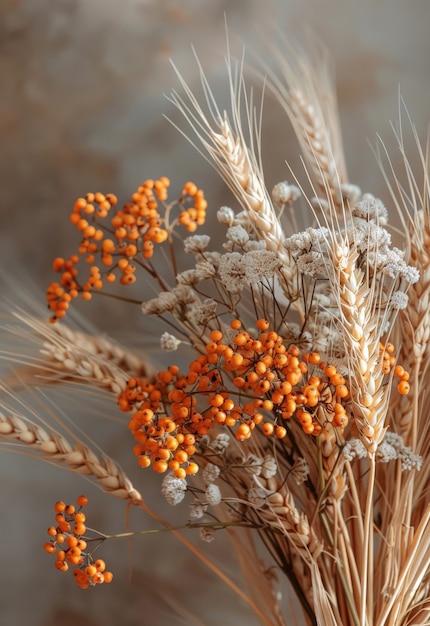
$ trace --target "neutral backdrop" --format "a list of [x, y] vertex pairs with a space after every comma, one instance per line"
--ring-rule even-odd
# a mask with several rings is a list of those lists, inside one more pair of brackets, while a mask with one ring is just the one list
[[[191, 50], [193, 43], [214, 89], [222, 97], [225, 87], [225, 15], [235, 51], [244, 43], [249, 50], [265, 58], [276, 26], [293, 45], [304, 44], [312, 31], [330, 50], [335, 70], [350, 180], [376, 195], [388, 197], [368, 143], [380, 133], [388, 143], [393, 143], [389, 123], [397, 120], [399, 87], [420, 135], [425, 139], [429, 118], [430, 84], [429, 0], [103, 0], [0, 0], [0, 255], [3, 277], [12, 277], [15, 288], [2, 286], [1, 298], [23, 301], [18, 289], [30, 287], [33, 301], [43, 303], [43, 290], [52, 277], [51, 261], [54, 256], [71, 254], [74, 245], [67, 217], [74, 199], [90, 190], [113, 191], [124, 202], [144, 178], [168, 175], [178, 191], [188, 178], [205, 188], [212, 212], [231, 199], [214, 173], [162, 116], [176, 116], [164, 94], [178, 85], [168, 59], [172, 58], [193, 86], [197, 81], [197, 71]], [[52, 522], [52, 504], [59, 498], [73, 501], [83, 490], [90, 496], [89, 524], [107, 533], [125, 530], [125, 507], [78, 478], [27, 458], [0, 451], [0, 527], [2, 531], [0, 577], [0, 623], [9, 626], [70, 626], [131, 626], [177, 624], [236, 625], [256, 623], [243, 605], [171, 537], [164, 535], [106, 544], [101, 551], [115, 573], [115, 583], [82, 592], [76, 589], [70, 575], [58, 573], [42, 550], [46, 529]], [[119, 461], [151, 502], [158, 497], [159, 479], [136, 470], [130, 450], [132, 444], [124, 426], [94, 416], [87, 398], [75, 403], [59, 395], [54, 402]], [[265, 110], [263, 155], [268, 187], [288, 176], [285, 161], [297, 162], [298, 154], [282, 110], [268, 99]], [[99, 300], [85, 306], [85, 313], [94, 324], [155, 358], [154, 347], [144, 341], [145, 321], [134, 311]], [[210, 549], [216, 561], [233, 572], [226, 543], [220, 535]], [[136, 516], [132, 518], [133, 528], [153, 527], [152, 521]], [[186, 607], [182, 616], [167, 604], [169, 599]], [[115, 417], [108, 406], [95, 405], [97, 413]], [[186, 512], [173, 512], [177, 520], [185, 519]], [[173, 511], [161, 505], [159, 509], [167, 515]], [[31, 403], [46, 401], [39, 395]]]

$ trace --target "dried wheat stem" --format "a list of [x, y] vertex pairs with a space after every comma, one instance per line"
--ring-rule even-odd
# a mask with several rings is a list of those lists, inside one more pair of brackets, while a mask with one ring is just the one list
[[31, 453], [45, 461], [66, 466], [69, 469], [82, 475], [94, 476], [104, 491], [120, 499], [127, 500], [133, 504], [138, 504], [142, 502], [142, 496], [134, 487], [118, 464], [106, 455], [98, 456], [87, 446], [81, 441], [70, 442], [65, 436], [54, 430], [49, 431], [23, 416], [13, 412], [6, 414], [0, 411], [0, 438], [13, 442], [29, 449]]
[[351, 400], [355, 419], [362, 441], [370, 453], [374, 453], [382, 440], [386, 430], [384, 426], [388, 405], [388, 396], [382, 385], [383, 377], [379, 355], [379, 342], [381, 330], [378, 326], [378, 315], [372, 304], [379, 299], [375, 292], [376, 286], [368, 283], [368, 278], [357, 265], [358, 253], [346, 243], [333, 242], [333, 264], [336, 275], [331, 278], [335, 294], [338, 300], [340, 316], [339, 331], [342, 337], [350, 368], [353, 374], [350, 378], [352, 389], [352, 396]]
[[[3, 351], [1, 354], [10, 361], [24, 364], [24, 368], [17, 370], [11, 380], [14, 389], [22, 380], [22, 385], [39, 384], [50, 384], [69, 381], [78, 382], [105, 390], [116, 395], [122, 391], [131, 376], [151, 376], [152, 368], [137, 357], [131, 351], [127, 351], [117, 344], [102, 337], [93, 336], [70, 328], [63, 324], [52, 325], [41, 321], [27, 314], [16, 312], [15, 317], [26, 326], [23, 326], [30, 342], [40, 346], [39, 352], [40, 357], [21, 356], [16, 353]], [[15, 327], [10, 330], [16, 334], [20, 333], [21, 328]]]

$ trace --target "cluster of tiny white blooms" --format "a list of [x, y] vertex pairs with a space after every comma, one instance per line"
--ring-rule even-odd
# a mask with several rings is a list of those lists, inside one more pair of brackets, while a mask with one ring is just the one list
[[216, 484], [212, 482], [207, 485], [205, 491], [205, 496], [207, 504], [214, 506], [220, 503], [222, 499], [221, 492], [219, 488]]
[[220, 467], [212, 463], [208, 463], [204, 468], [202, 474], [203, 478], [206, 483], [212, 483], [216, 481], [220, 474]]
[[350, 206], [354, 207], [358, 202], [362, 196], [362, 192], [359, 186], [349, 183], [342, 183], [340, 188], [343, 199], [349, 202]]
[[378, 251], [375, 255], [375, 265], [382, 270], [383, 273], [394, 279], [400, 278], [404, 279], [407, 283], [413, 284], [417, 282], [420, 276], [419, 271], [417, 268], [408, 265], [404, 260], [404, 252], [397, 248], [393, 247], [394, 248]]
[[385, 229], [371, 221], [364, 220], [359, 218], [355, 218], [351, 229], [349, 239], [353, 241], [355, 247], [359, 253], [365, 253], [382, 251], [388, 249], [391, 245], [391, 234]]
[[401, 291], [395, 291], [392, 295], [390, 301], [391, 306], [395, 309], [402, 310], [406, 308], [408, 304], [409, 298], [409, 296], [405, 293]]
[[166, 312], [170, 312], [174, 310], [176, 306], [189, 304], [196, 301], [196, 297], [192, 289], [185, 285], [178, 285], [171, 290], [161, 292], [157, 297], [141, 304], [142, 312], [146, 315], [160, 315]]
[[[242, 248], [246, 245], [250, 238], [248, 232], [243, 226], [239, 225], [235, 225], [228, 228], [226, 235], [227, 240], [232, 243]], [[228, 244], [224, 244], [224, 247], [229, 245]]]
[[230, 208], [226, 206], [222, 206], [217, 212], [217, 218], [219, 223], [225, 224], [229, 226], [232, 226], [235, 220], [235, 215], [234, 211]]
[[270, 455], [266, 455], [263, 460], [261, 466], [261, 473], [263, 477], [267, 479], [272, 477], [276, 475], [277, 469], [277, 464], [274, 457]]
[[297, 484], [299, 485], [306, 481], [310, 473], [310, 469], [309, 465], [306, 460], [302, 457], [298, 457], [295, 461], [293, 466], [291, 467], [290, 474]]
[[211, 320], [213, 320], [216, 315], [217, 304], [215, 300], [208, 298], [202, 302], [193, 306], [190, 312], [190, 317], [194, 320], [197, 325], [207, 326]]
[[225, 433], [221, 433], [216, 436], [216, 438], [210, 443], [209, 447], [216, 453], [220, 455], [223, 455], [229, 446], [230, 442], [230, 436]]
[[150, 300], [141, 304], [142, 312], [146, 315], [159, 315], [173, 310], [177, 304], [177, 299], [175, 294], [171, 291], [160, 293], [157, 297]]
[[196, 501], [190, 503], [189, 513], [189, 517], [190, 521], [196, 521], [202, 518], [206, 512], [208, 506], [204, 504], [197, 500], [194, 500]]
[[161, 492], [169, 504], [176, 505], [180, 503], [184, 499], [187, 488], [187, 483], [185, 479], [175, 477], [173, 473], [168, 473], [163, 479], [161, 487]]
[[218, 267], [218, 273], [222, 283], [226, 290], [232, 293], [237, 293], [243, 290], [247, 284], [247, 271], [243, 259], [243, 255], [237, 252], [231, 252], [223, 255], [220, 259]]
[[198, 262], [194, 268], [184, 271], [176, 276], [176, 280], [179, 285], [187, 285], [191, 286], [200, 282], [213, 278], [216, 274], [216, 269], [214, 265], [209, 261], [204, 261]]
[[186, 253], [194, 254], [201, 253], [206, 249], [209, 244], [210, 240], [210, 236], [206, 235], [194, 235], [187, 237], [184, 241], [184, 249]]
[[361, 440], [353, 437], [351, 437], [345, 444], [343, 448], [343, 454], [345, 461], [350, 462], [356, 459], [367, 458], [368, 455], [367, 450]]
[[388, 455], [387, 461], [391, 460], [393, 453], [395, 458], [400, 459], [402, 463], [402, 471], [406, 471], [414, 469], [420, 470], [423, 461], [422, 457], [413, 452], [411, 448], [405, 445], [401, 436], [392, 432], [387, 432], [380, 447], [384, 444], [382, 451], [378, 450], [383, 458], [378, 459], [385, 462], [384, 453]]
[[161, 337], [160, 340], [161, 347], [163, 351], [175, 351], [182, 342], [177, 338], [173, 335], [167, 332], [164, 332]]
[[267, 497], [269, 493], [267, 490], [261, 487], [251, 487], [247, 492], [247, 498], [250, 503], [257, 507], [262, 507], [266, 505]]
[[[411, 448], [405, 445], [401, 436], [395, 433], [387, 431], [376, 452], [376, 460], [380, 462], [387, 463], [393, 460], [400, 459], [402, 463], [402, 471], [414, 469], [420, 470], [422, 463], [422, 457], [414, 453]], [[344, 459], [349, 462], [355, 459], [366, 458], [367, 452], [363, 443], [359, 439], [351, 438], [346, 443], [343, 449]]]
[[284, 241], [284, 247], [294, 254], [310, 250], [315, 245], [319, 251], [321, 249], [321, 245], [327, 241], [329, 237], [329, 232], [326, 227], [314, 228], [310, 227], [303, 231], [295, 234], [291, 236]]
[[315, 278], [326, 273], [326, 263], [320, 252], [312, 250], [312, 251], [304, 253], [298, 257], [296, 261], [298, 270], [302, 273], [310, 276]]
[[213, 528], [209, 527], [201, 527], [199, 530], [200, 538], [204, 541], [208, 543], [211, 543], [215, 538], [215, 531]]
[[361, 197], [360, 201], [355, 204], [352, 209], [352, 215], [363, 219], [376, 221], [379, 225], [385, 225], [388, 221], [388, 212], [382, 201], [374, 197], [372, 194], [366, 193]]
[[276, 271], [280, 266], [280, 262], [276, 253], [263, 249], [256, 249], [242, 254], [238, 252], [229, 252], [223, 255], [220, 259], [218, 267], [218, 273], [221, 281], [226, 290], [232, 293], [237, 293], [241, 291], [250, 284], [261, 281], [265, 279], [269, 280], [274, 276]]
[[290, 185], [286, 180], [275, 185], [272, 190], [271, 195], [273, 202], [277, 205], [284, 205], [288, 203], [291, 203], [298, 199], [301, 195], [301, 191], [298, 187], [294, 185]]

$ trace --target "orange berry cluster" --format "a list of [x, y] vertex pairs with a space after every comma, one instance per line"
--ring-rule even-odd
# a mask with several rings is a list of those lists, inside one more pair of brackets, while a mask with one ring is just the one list
[[110, 583], [113, 578], [113, 573], [106, 571], [106, 563], [101, 558], [93, 561], [90, 554], [86, 552], [87, 542], [84, 538], [86, 530], [85, 521], [86, 517], [81, 509], [88, 504], [88, 499], [84, 496], [78, 496], [77, 501], [78, 509], [73, 505], [67, 505], [62, 501], [57, 501], [54, 507], [57, 526], [49, 527], [47, 532], [52, 539], [44, 544], [44, 549], [47, 553], [56, 555], [55, 567], [61, 571], [68, 571], [70, 565], [76, 566], [73, 573], [77, 585], [83, 589], [102, 583]]
[[410, 392], [409, 373], [400, 365], [396, 365], [395, 346], [390, 342], [384, 345], [381, 342], [379, 347], [383, 373], [388, 375], [394, 367], [393, 374], [400, 379], [400, 380], [397, 386], [398, 393], [402, 395], [406, 395]]
[[[145, 260], [151, 259], [154, 252], [154, 244], [161, 244], [168, 238], [171, 231], [177, 223], [183, 224], [190, 233], [205, 222], [207, 202], [204, 197], [204, 192], [191, 182], [185, 184], [179, 201], [170, 205], [166, 205], [170, 180], [164, 176], [157, 180], [146, 180], [131, 197], [131, 201], [113, 215], [106, 224], [111, 208], [119, 202], [114, 194], [90, 193], [76, 201], [70, 219], [82, 236], [77, 254], [72, 254], [68, 260], [59, 257], [54, 260], [53, 270], [61, 274], [60, 282], [54, 282], [48, 287], [46, 297], [49, 308], [53, 313], [51, 319], [52, 323], [65, 316], [71, 301], [80, 294], [83, 299], [90, 300], [93, 291], [102, 289], [104, 282], [111, 283], [116, 281], [119, 273], [119, 282], [123, 285], [130, 285], [136, 281], [134, 261], [144, 267]], [[89, 276], [82, 282], [78, 281], [78, 264], [82, 257], [90, 267]], [[182, 208], [178, 218], [169, 225], [167, 216], [171, 208], [177, 204]], [[159, 203], [163, 203], [165, 212], [164, 217], [159, 213]], [[192, 202], [191, 208], [185, 206]], [[99, 265], [95, 262], [99, 258]]]
[[[198, 465], [192, 460], [199, 438], [215, 427], [226, 426], [232, 429], [239, 442], [248, 439], [257, 425], [265, 436], [274, 436], [282, 440], [287, 434], [288, 420], [294, 416], [305, 434], [317, 436], [329, 421], [335, 428], [345, 428], [348, 423], [348, 407], [350, 392], [348, 382], [333, 364], [322, 362], [319, 352], [301, 353], [296, 345], [286, 346], [282, 337], [263, 319], [259, 319], [256, 325], [259, 332], [256, 337], [242, 327], [240, 320], [232, 320], [231, 327], [237, 332], [231, 343], [224, 343], [222, 330], [212, 330], [205, 345], [205, 352], [192, 361], [185, 376], [175, 364], [159, 373], [153, 381], [135, 378], [129, 380], [126, 388], [118, 397], [119, 408], [124, 411], [133, 411], [128, 427], [137, 443], [133, 450], [141, 467], [150, 467], [161, 473], [170, 469], [179, 478], [198, 472]], [[317, 409], [324, 406], [324, 424]]]
[[[177, 366], [173, 365], [158, 374], [154, 381], [132, 378], [117, 400], [122, 411], [134, 411], [128, 425], [137, 443], [133, 450], [141, 467], [150, 467], [161, 473], [170, 469], [179, 478], [198, 472], [198, 465], [192, 460], [199, 438], [215, 427], [226, 426], [232, 429], [239, 442], [248, 439], [257, 425], [265, 436], [274, 436], [282, 440], [287, 434], [287, 421], [294, 416], [305, 434], [318, 436], [328, 422], [335, 428], [345, 428], [348, 424], [348, 405], [351, 393], [347, 380], [333, 364], [323, 362], [318, 352], [301, 353], [296, 345], [286, 346], [281, 336], [270, 328], [268, 320], [260, 319], [255, 323], [259, 332], [256, 338], [242, 327], [240, 320], [230, 322], [236, 334], [231, 344], [224, 343], [222, 330], [212, 330], [205, 345], [205, 353], [200, 355], [190, 364], [187, 374], [181, 375]], [[381, 345], [381, 360], [390, 367], [383, 373], [389, 373], [395, 362], [394, 345]], [[409, 390], [408, 375], [401, 366], [395, 366], [394, 373], [401, 378], [398, 389], [401, 394]], [[320, 415], [317, 407], [324, 407]]]

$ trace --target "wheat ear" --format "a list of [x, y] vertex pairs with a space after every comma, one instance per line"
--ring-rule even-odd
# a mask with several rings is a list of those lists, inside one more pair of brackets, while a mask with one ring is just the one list
[[[203, 70], [198, 61], [201, 81], [209, 111], [212, 117], [210, 121], [188, 85], [175, 67], [177, 75], [189, 102], [185, 101], [177, 92], [173, 91], [170, 100], [186, 119], [206, 152], [202, 151], [179, 129], [205, 159], [212, 164], [231, 190], [268, 249], [276, 253], [282, 263], [281, 274], [286, 292], [295, 298], [297, 273], [294, 261], [289, 253], [283, 246], [285, 235], [265, 185], [261, 162], [259, 155], [260, 135], [253, 105], [248, 99], [244, 84], [242, 64], [235, 76], [229, 56], [227, 62], [231, 100], [231, 120], [225, 111], [221, 113], [214, 98]], [[242, 127], [241, 110], [243, 104], [247, 119], [248, 143]]]
[[0, 351], [0, 357], [10, 362], [21, 363], [24, 367], [15, 371], [10, 379], [5, 379], [6, 386], [16, 389], [18, 385], [50, 384], [73, 381], [104, 390], [116, 395], [122, 391], [131, 376], [146, 377], [151, 375], [152, 368], [141, 360], [131, 351], [126, 350], [118, 344], [103, 337], [94, 336], [71, 328], [63, 324], [52, 325], [22, 311], [17, 311], [13, 314], [20, 325], [5, 327], [9, 334], [14, 334], [39, 348], [39, 356], [28, 356], [28, 350], [21, 355], [16, 351]]
[[119, 465], [105, 454], [98, 455], [81, 441], [71, 442], [62, 434], [55, 430], [49, 430], [16, 412], [0, 412], [0, 438], [26, 448], [35, 456], [45, 461], [64, 466], [78, 474], [95, 477], [98, 483], [104, 491], [120, 499], [128, 501], [136, 505], [143, 501], [141, 494], [136, 490]]

